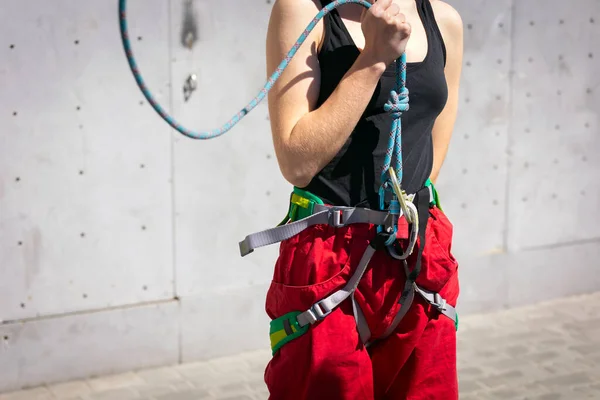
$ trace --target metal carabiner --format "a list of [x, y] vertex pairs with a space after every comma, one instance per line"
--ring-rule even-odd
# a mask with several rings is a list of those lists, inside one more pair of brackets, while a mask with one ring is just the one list
[[419, 232], [419, 221], [417, 209], [415, 205], [411, 202], [407, 203], [407, 208], [408, 212], [404, 215], [408, 222], [409, 215], [415, 222], [410, 224], [409, 242], [406, 250], [402, 254], [398, 254], [393, 246], [389, 246], [388, 250], [391, 256], [399, 260], [404, 260], [408, 258], [413, 252], [416, 244]]
[[413, 216], [417, 214], [416, 212], [411, 215], [408, 204], [412, 204], [409, 198], [403, 190], [402, 190], [396, 174], [393, 168], [391, 166], [389, 169], [390, 182], [391, 180], [393, 190], [397, 197], [401, 207], [402, 211], [405, 216], [406, 220], [411, 224], [416, 224]]

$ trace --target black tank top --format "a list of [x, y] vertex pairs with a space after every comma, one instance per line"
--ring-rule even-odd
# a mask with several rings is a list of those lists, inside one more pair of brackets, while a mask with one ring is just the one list
[[[383, 108], [395, 83], [395, 67], [393, 62], [383, 74], [371, 100], [354, 131], [339, 152], [312, 180], [304, 189], [320, 197], [328, 204], [344, 206], [359, 206], [379, 208], [380, 173], [386, 153], [392, 118]], [[432, 126], [446, 104], [448, 93], [444, 72], [446, 57], [446, 50], [429, 0], [415, 0], [427, 36], [428, 52], [423, 62], [407, 63], [407, 85], [410, 108], [402, 117], [403, 189], [408, 193], [415, 193], [424, 185], [431, 172], [433, 163]], [[338, 12], [334, 11], [324, 17], [324, 42], [318, 56], [321, 74], [321, 85], [317, 107], [326, 101], [361, 52], [355, 45]], [[327, 5], [332, 0], [322, 0], [322, 6]]]

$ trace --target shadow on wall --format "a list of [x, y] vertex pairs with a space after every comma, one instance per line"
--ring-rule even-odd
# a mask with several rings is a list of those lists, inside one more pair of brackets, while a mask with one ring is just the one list
[[180, 42], [182, 46], [187, 47], [190, 51], [194, 44], [198, 39], [198, 30], [197, 15], [194, 9], [194, 0], [186, 0], [184, 4], [183, 11], [183, 18], [181, 26], [180, 38]]

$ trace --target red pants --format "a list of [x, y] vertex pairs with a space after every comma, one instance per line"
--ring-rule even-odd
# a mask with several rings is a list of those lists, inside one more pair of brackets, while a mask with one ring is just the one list
[[[391, 336], [365, 348], [359, 338], [350, 300], [346, 301], [322, 321], [311, 326], [306, 334], [284, 345], [273, 357], [265, 370], [265, 381], [271, 394], [270, 399], [318, 400], [429, 399], [442, 400], [458, 398], [458, 389], [456, 363], [456, 334], [454, 322], [434, 309], [416, 294], [415, 299], [407, 314]], [[370, 240], [375, 236], [376, 228], [365, 223], [336, 229], [325, 225], [315, 226], [282, 243], [266, 302], [266, 311], [272, 319], [292, 311], [303, 311], [336, 290], [344, 286], [358, 264]], [[390, 257], [386, 251], [378, 251], [373, 257], [355, 295], [369, 325], [372, 335], [371, 340], [381, 337], [399, 309], [398, 300], [406, 278], [401, 262]], [[459, 291], [457, 264], [451, 253], [452, 224], [438, 208], [431, 208], [422, 260], [422, 268], [416, 284], [428, 290], [439, 292], [451, 305], [455, 306]], [[411, 269], [417, 252], [416, 248], [408, 261]]]

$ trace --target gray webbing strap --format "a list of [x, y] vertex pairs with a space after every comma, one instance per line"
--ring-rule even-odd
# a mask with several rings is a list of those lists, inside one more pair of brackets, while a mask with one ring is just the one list
[[400, 309], [394, 318], [391, 324], [388, 328], [384, 333], [381, 339], [385, 338], [392, 334], [406, 314], [407, 314], [414, 300], [414, 296], [415, 292], [414, 287], [409, 293], [404, 303], [402, 304]]
[[313, 324], [329, 315], [334, 309], [349, 297], [351, 296], [356, 289], [372, 257], [375, 252], [375, 248], [369, 245], [362, 257], [356, 270], [345, 286], [324, 299], [314, 304], [311, 308], [297, 316], [297, 320], [301, 328], [302, 327], [308, 324]]
[[[380, 340], [385, 338], [392, 334], [399, 324], [410, 308], [414, 300], [415, 292], [419, 294], [425, 300], [434, 307], [441, 313], [456, 323], [457, 312], [455, 308], [448, 304], [446, 302], [438, 293], [428, 291], [421, 288], [413, 283], [412, 287], [406, 300], [394, 318], [391, 324], [381, 337], [376, 340]], [[366, 344], [370, 345], [371, 343]]]
[[333, 213], [331, 225], [335, 227], [341, 227], [352, 224], [361, 223], [365, 223], [377, 225], [384, 225], [392, 222], [393, 215], [385, 211], [379, 211], [366, 208], [344, 207], [335, 207], [316, 204], [314, 206], [314, 212], [318, 212], [328, 210]]
[[415, 285], [415, 291], [429, 303], [434, 307], [441, 313], [456, 323], [457, 313], [455, 308], [447, 303], [445, 299], [444, 299], [437, 293], [425, 290]]
[[319, 224], [324, 224], [328, 223], [329, 217], [329, 210], [324, 210], [301, 220], [295, 222], [248, 235], [244, 240], [239, 243], [240, 252], [242, 257], [253, 252], [257, 248], [283, 241], [296, 235], [311, 226]]
[[[394, 318], [391, 324], [380, 339], [385, 338], [392, 334], [399, 324], [410, 308], [414, 300], [415, 292], [419, 293], [423, 298], [440, 312], [455, 322], [457, 314], [455, 308], [446, 303], [446, 301], [437, 293], [425, 290], [417, 286], [414, 282], [404, 303]], [[405, 260], [404, 265], [405, 272], [407, 276], [409, 272], [407, 264]]]
[[353, 306], [353, 312], [358, 332], [362, 343], [365, 344], [368, 342], [371, 336], [371, 332], [363, 312], [358, 304], [355, 299], [354, 292], [351, 297], [352, 302]]
[[369, 209], [345, 207], [332, 207], [320, 205], [315, 205], [314, 210], [314, 214], [303, 219], [281, 226], [248, 235], [244, 240], [239, 243], [239, 247], [242, 258], [251, 253], [257, 248], [280, 242], [288, 239], [298, 234], [311, 226], [322, 224], [326, 224], [336, 227], [343, 227], [347, 225], [359, 223], [366, 223], [380, 225], [391, 224], [393, 215], [387, 212], [378, 211]]
[[[413, 302], [415, 289], [414, 288], [415, 284], [411, 284], [409, 290], [409, 292], [403, 304], [401, 304], [401, 308], [395, 316], [392, 322], [381, 338], [383, 339], [389, 336], [396, 328], [405, 315], [407, 314]], [[410, 271], [409, 270], [407, 261], [403, 259], [403, 265], [406, 276], [408, 277]]]

